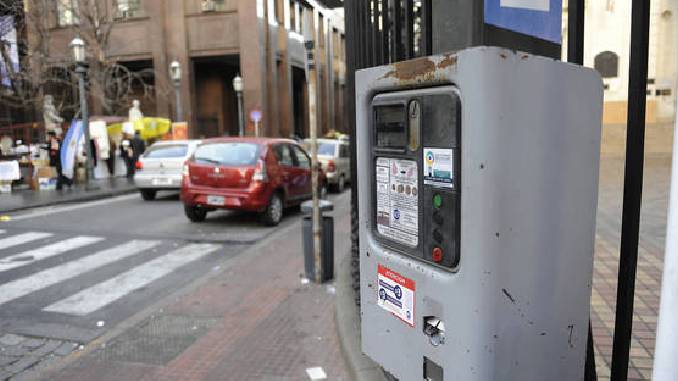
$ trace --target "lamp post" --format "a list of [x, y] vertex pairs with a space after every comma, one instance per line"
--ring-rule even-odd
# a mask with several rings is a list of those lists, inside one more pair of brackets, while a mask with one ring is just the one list
[[85, 78], [87, 71], [85, 44], [81, 38], [75, 37], [70, 44], [76, 66], [76, 71], [79, 81], [79, 92], [82, 121], [82, 127], [84, 132], [85, 140], [86, 166], [86, 189], [90, 190], [98, 188], [90, 183], [94, 178], [93, 153], [91, 147], [91, 141], [89, 125], [89, 120], [86, 89], [85, 84]]
[[233, 88], [237, 95], [238, 104], [239, 122], [239, 136], [242, 137], [244, 136], [244, 117], [243, 104], [242, 93], [244, 88], [244, 84], [242, 79], [239, 74], [233, 79]]
[[183, 115], [181, 99], [181, 88], [180, 90], [182, 76], [181, 67], [180, 63], [176, 59], [170, 63], [170, 75], [173, 82], [175, 88], [176, 104], [176, 112], [177, 122], [183, 121]]

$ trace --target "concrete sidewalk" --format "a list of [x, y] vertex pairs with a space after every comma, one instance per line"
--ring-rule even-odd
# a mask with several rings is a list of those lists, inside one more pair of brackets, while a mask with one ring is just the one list
[[72, 188], [67, 187], [62, 190], [43, 191], [25, 190], [16, 190], [9, 194], [0, 194], [0, 213], [6, 213], [19, 211], [32, 208], [49, 206], [69, 203], [89, 201], [135, 192], [136, 188], [132, 182], [126, 178], [112, 178], [92, 181], [100, 189], [94, 190], [87, 190], [84, 184], [74, 184]]
[[[309, 370], [320, 367], [330, 380], [353, 380], [341, 350], [335, 320], [336, 289], [333, 283], [317, 285], [303, 281], [303, 259], [301, 243], [301, 225], [299, 220], [264, 239], [186, 289], [143, 311], [111, 332], [76, 352], [55, 368], [45, 370], [38, 376], [45, 380], [273, 380], [310, 380]], [[335, 198], [335, 256], [338, 263], [348, 256], [350, 223], [348, 210], [350, 194], [346, 193]]]

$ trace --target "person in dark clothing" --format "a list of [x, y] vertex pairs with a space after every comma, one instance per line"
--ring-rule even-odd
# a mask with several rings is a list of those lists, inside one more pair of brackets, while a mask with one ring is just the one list
[[64, 176], [63, 177], [61, 158], [60, 152], [61, 152], [62, 143], [61, 139], [55, 134], [57, 133], [49, 131], [48, 135], [48, 139], [47, 143], [42, 147], [49, 152], [49, 163], [50, 167], [56, 167], [57, 175], [57, 188], [58, 190], [62, 189], [64, 184], [68, 185], [69, 187], [72, 186], [72, 181]]
[[145, 143], [141, 138], [139, 132], [137, 131], [134, 137], [131, 141], [127, 141], [123, 140], [121, 147], [121, 154], [127, 165], [127, 178], [133, 178], [135, 171], [135, 165], [139, 158], [144, 152], [146, 148]]

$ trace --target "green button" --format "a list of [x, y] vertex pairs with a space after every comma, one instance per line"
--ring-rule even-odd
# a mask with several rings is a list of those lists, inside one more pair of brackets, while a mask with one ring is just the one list
[[435, 194], [433, 198], [433, 204], [435, 208], [440, 208], [442, 205], [442, 198], [440, 194]]

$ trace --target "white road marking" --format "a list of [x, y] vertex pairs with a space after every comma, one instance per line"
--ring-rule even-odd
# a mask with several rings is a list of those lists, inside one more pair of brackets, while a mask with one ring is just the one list
[[101, 241], [104, 238], [87, 236], [79, 236], [51, 244], [35, 249], [27, 251], [4, 258], [0, 259], [0, 272], [28, 265], [38, 261], [42, 260], [73, 250]]
[[44, 210], [40, 210], [27, 214], [15, 216], [12, 217], [12, 221], [15, 221], [45, 216], [59, 213], [68, 212], [84, 208], [103, 205], [138, 198], [138, 194], [130, 194], [97, 201], [83, 203], [79, 204], [56, 207], [48, 207]]
[[219, 249], [219, 245], [205, 244], [195, 244], [186, 246], [145, 263], [119, 275], [75, 294], [43, 309], [46, 311], [83, 316], [98, 310], [130, 293], [143, 287], [163, 277], [185, 265], [201, 258]]
[[160, 241], [137, 241], [135, 240], [112, 248], [101, 251], [74, 261], [68, 262], [62, 265], [50, 268], [27, 277], [17, 279], [0, 286], [0, 305], [61, 282], [78, 276], [92, 270], [140, 253], [160, 244]]
[[11, 247], [19, 245], [30, 242], [36, 240], [47, 238], [52, 236], [53, 234], [49, 233], [35, 232], [28, 232], [24, 233], [8, 237], [9, 238], [0, 239], [0, 250], [7, 249]]
[[0, 234], [2, 234], [6, 233], [6, 231], [1, 229], [0, 230]]

